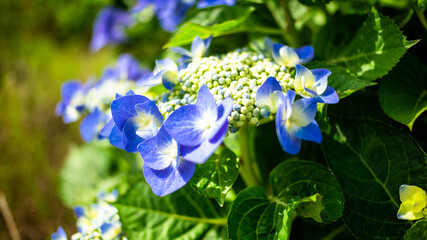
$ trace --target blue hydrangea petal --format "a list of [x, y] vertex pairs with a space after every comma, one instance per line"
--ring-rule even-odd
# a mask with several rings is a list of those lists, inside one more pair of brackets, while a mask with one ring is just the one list
[[176, 168], [171, 167], [161, 170], [156, 170], [152, 169], [145, 164], [143, 166], [143, 171], [146, 181], [150, 186], [153, 192], [158, 196], [165, 196], [183, 187], [190, 180], [194, 173], [195, 169], [195, 164], [185, 160], [181, 160]]
[[177, 70], [176, 72], [170, 71], [165, 71], [162, 76], [162, 83], [166, 89], [171, 90], [175, 87], [176, 84], [179, 83], [179, 77], [177, 73]]
[[56, 232], [52, 234], [51, 235], [51, 240], [67, 240], [67, 236], [63, 228], [62, 227], [58, 227], [57, 232]]
[[68, 81], [61, 85], [61, 96], [63, 100], [64, 101], [68, 103], [73, 97], [76, 93], [82, 89], [82, 85], [80, 82], [76, 81]]
[[75, 206], [73, 209], [76, 216], [78, 218], [85, 216], [86, 216], [85, 209], [81, 206]]
[[236, 2], [236, 0], [200, 0], [197, 4], [197, 8], [202, 9], [200, 8], [205, 8], [213, 6], [222, 5], [226, 5], [231, 6], [235, 4]]
[[173, 0], [167, 1], [159, 1], [157, 4], [161, 6], [157, 8], [157, 17], [159, 20], [161, 26], [165, 31], [172, 32], [174, 31], [179, 23], [181, 23], [184, 18], [186, 13], [191, 6], [193, 6], [195, 1]]
[[205, 131], [204, 135], [205, 139], [210, 139], [217, 135], [219, 131], [223, 128], [224, 123], [228, 122], [228, 117], [231, 113], [233, 106], [233, 102], [232, 98], [226, 98], [218, 105], [217, 109], [218, 115], [212, 119], [216, 119], [217, 120], [213, 122], [209, 130]]
[[111, 130], [109, 137], [109, 142], [114, 146], [121, 149], [124, 149], [123, 139], [124, 137], [122, 131], [114, 124], [113, 128]]
[[208, 87], [204, 84], [200, 89], [197, 96], [196, 103], [196, 104], [204, 109], [203, 114], [206, 119], [212, 119], [216, 120], [218, 115], [217, 110], [216, 102]]
[[287, 67], [293, 67], [299, 62], [299, 58], [297, 54], [293, 48], [277, 43], [276, 42], [273, 46], [273, 57], [276, 62], [280, 65]]
[[111, 110], [114, 121], [116, 125], [120, 130], [123, 129], [124, 125], [127, 120], [128, 119], [132, 117], [137, 116], [137, 111], [136, 113], [135, 106], [136, 104], [145, 102], [149, 100], [149, 99], [143, 96], [139, 95], [127, 95], [120, 98], [113, 100], [111, 104]]
[[191, 54], [190, 56], [194, 58], [199, 57], [199, 58], [203, 57], [206, 52], [207, 48], [206, 48], [204, 40], [197, 36], [196, 36], [192, 42], [191, 49]]
[[278, 109], [277, 112], [275, 121], [276, 125], [276, 133], [278, 137], [280, 143], [283, 150], [288, 153], [294, 155], [298, 153], [300, 149], [301, 145], [301, 140], [290, 134], [285, 126], [285, 122], [286, 120], [284, 115], [286, 114], [285, 105], [286, 104], [280, 104]]
[[101, 124], [107, 120], [106, 118], [107, 118], [106, 114], [102, 112], [96, 108], [91, 114], [87, 115], [85, 119], [83, 119], [80, 125], [80, 132], [82, 137], [84, 141], [88, 142], [92, 140], [98, 135], [100, 128], [99, 129], [100, 124]]
[[215, 151], [223, 141], [227, 133], [228, 125], [228, 121], [226, 121], [216, 134], [215, 136], [210, 139], [207, 139], [204, 141], [199, 145], [195, 147], [190, 147], [181, 145], [181, 151], [182, 157], [183, 159], [194, 163], [201, 164], [205, 162]]
[[296, 96], [296, 92], [292, 90], [289, 90], [286, 94], [284, 104], [284, 108], [286, 111], [285, 116], [284, 116], [286, 120], [290, 118], [292, 114], [292, 105]]
[[328, 83], [328, 76], [332, 75], [331, 74], [330, 70], [326, 69], [313, 69], [311, 71], [313, 75], [315, 80], [313, 86], [312, 85], [309, 89], [316, 92], [319, 95], [323, 94], [327, 87]]
[[272, 100], [271, 96], [273, 92], [277, 91], [281, 92], [282, 88], [277, 80], [273, 77], [269, 77], [258, 89], [256, 93], [255, 100], [255, 105], [259, 107], [260, 108], [267, 106], [273, 114], [276, 110], [278, 105], [275, 104]]
[[317, 102], [314, 98], [308, 99], [303, 99], [305, 98], [295, 101], [292, 105], [292, 113], [291, 117], [292, 123], [300, 127], [306, 126], [310, 123], [312, 122], [317, 111]]
[[102, 239], [113, 239], [117, 237], [117, 235], [121, 233], [121, 226], [119, 221], [111, 223], [107, 222], [106, 222], [101, 225], [99, 229], [100, 229], [101, 233]]
[[296, 67], [296, 71], [294, 84], [294, 88], [296, 92], [300, 95], [307, 98], [316, 97], [318, 96], [317, 92], [312, 90], [311, 91], [311, 87], [316, 90], [316, 85], [314, 76], [312, 72], [307, 68], [301, 65], [298, 64], [294, 67]]
[[148, 117], [153, 121], [154, 121], [157, 126], [159, 127], [162, 125], [163, 121], [163, 117], [157, 106], [154, 101], [152, 101], [150, 100], [143, 103], [139, 103], [135, 105], [135, 109], [139, 117]]
[[177, 144], [165, 129], [164, 125], [163, 124], [157, 134], [156, 139], [156, 145], [159, 151], [166, 154], [166, 153], [170, 152], [171, 146], [175, 146]]
[[297, 138], [304, 140], [310, 141], [318, 143], [321, 143], [322, 139], [322, 137], [320, 129], [316, 121], [314, 120], [312, 120], [312, 122], [306, 126], [300, 128], [293, 133], [293, 135]]
[[[158, 138], [155, 137], [148, 139], [138, 145], [138, 151], [144, 161], [144, 165], [145, 165], [152, 169], [157, 170], [162, 170], [168, 168], [171, 164], [172, 161], [177, 161], [177, 159], [170, 158], [170, 157], [166, 155], [166, 156], [160, 152], [159, 151], [157, 147], [157, 139]], [[175, 146], [176, 150], [179, 147]]]
[[294, 50], [297, 54], [299, 58], [298, 64], [299, 63], [306, 63], [312, 60], [314, 56], [314, 48], [311, 46], [303, 46], [303, 47], [295, 49]]
[[140, 67], [138, 61], [133, 57], [129, 54], [121, 54], [118, 59], [116, 69], [119, 80], [121, 78], [127, 78], [127, 79], [135, 81], [142, 77], [143, 74], [146, 74], [144, 70]]
[[331, 104], [335, 104], [339, 102], [339, 97], [336, 92], [332, 87], [328, 86], [325, 91], [322, 95], [318, 96], [317, 101], [321, 103]]
[[127, 120], [124, 125], [123, 130], [123, 141], [124, 149], [129, 152], [135, 152], [137, 149], [138, 144], [147, 139], [154, 136], [157, 132], [157, 129], [154, 123], [149, 126], [145, 126], [145, 131], [142, 131], [141, 135], [136, 133], [139, 129], [140, 131], [139, 121], [139, 117], [132, 117]]
[[136, 85], [140, 87], [149, 87], [156, 86], [162, 84], [162, 82], [161, 78], [156, 78], [153, 73], [149, 73], [145, 75], [138, 80], [137, 79]]
[[186, 49], [185, 49], [181, 47], [175, 47], [171, 49], [173, 51], [182, 55], [186, 56], [191, 57], [192, 53], [191, 55], [191, 52]]
[[205, 120], [203, 115], [204, 109], [197, 105], [186, 105], [176, 110], [168, 117], [164, 123], [165, 128], [168, 132], [179, 144], [189, 146], [196, 146], [203, 141], [202, 135], [204, 130], [202, 128], [203, 121]]
[[114, 120], [112, 119], [110, 119], [104, 126], [100, 131], [100, 134], [99, 135], [104, 138], [108, 138], [110, 135], [113, 128], [115, 124], [114, 125]]

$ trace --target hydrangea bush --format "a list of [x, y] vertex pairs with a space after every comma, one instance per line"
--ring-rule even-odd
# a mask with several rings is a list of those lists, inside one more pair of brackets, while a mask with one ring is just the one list
[[[425, 109], [425, 90], [414, 86], [413, 82], [425, 81], [425, 66], [413, 55], [404, 53], [417, 42], [408, 41], [394, 21], [380, 12], [382, 5], [373, 6], [366, 2], [357, 12], [366, 15], [363, 23], [358, 15], [351, 26], [355, 31], [346, 28], [353, 16], [341, 17], [339, 11], [357, 11], [353, 6], [337, 1], [245, 1], [139, 0], [133, 3], [126, 1], [107, 6], [96, 17], [90, 49], [96, 52], [107, 45], [130, 44], [128, 32], [154, 17], [164, 31], [173, 32], [165, 48], [169, 56], [155, 61], [153, 70], [141, 67], [137, 59], [126, 53], [119, 55], [116, 66], [106, 68], [99, 80], [91, 79], [84, 83], [74, 80], [65, 82], [61, 90], [62, 99], [57, 106], [56, 112], [67, 124], [81, 119], [80, 132], [84, 141], [110, 142], [107, 148], [119, 148], [128, 158], [129, 166], [120, 179], [99, 188], [107, 192], [113, 187], [120, 190], [87, 207], [76, 207], [78, 233], [71, 239], [336, 239], [402, 239], [406, 233], [426, 231], [423, 225], [407, 221], [426, 218], [426, 192], [413, 185], [426, 186], [426, 155], [411, 134], [414, 121]], [[225, 50], [231, 35], [246, 40], [233, 49]], [[64, 230], [60, 227], [51, 239], [67, 239]], [[413, 9], [422, 13], [423, 4], [412, 3]], [[303, 33], [308, 29], [314, 35], [314, 42]], [[419, 74], [405, 75], [408, 67]], [[400, 89], [398, 81], [404, 81], [406, 87]], [[403, 107], [414, 110], [399, 112]]]

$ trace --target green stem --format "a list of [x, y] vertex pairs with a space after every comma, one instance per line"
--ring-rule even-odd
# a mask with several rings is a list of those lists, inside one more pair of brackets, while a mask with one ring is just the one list
[[249, 133], [247, 124], [246, 124], [240, 128], [238, 132], [238, 137], [240, 148], [240, 173], [245, 183], [248, 187], [253, 186], [257, 186], [261, 185], [261, 176], [256, 161], [252, 161], [250, 154], [250, 150]]
[[346, 230], [346, 226], [344, 224], [330, 232], [328, 235], [321, 239], [324, 240], [332, 240], [337, 236]]
[[293, 47], [298, 47], [300, 44], [300, 40], [299, 35], [295, 27], [295, 22], [290, 12], [289, 7], [289, 1], [287, 0], [281, 0], [280, 3], [284, 13], [284, 19], [286, 24], [285, 29], [284, 29], [286, 33], [284, 37], [285, 37], [285, 39], [288, 43], [290, 45]]
[[422, 11], [418, 10], [413, 4], [413, 8], [417, 15], [421, 23], [426, 30], [427, 30], [427, 21]]

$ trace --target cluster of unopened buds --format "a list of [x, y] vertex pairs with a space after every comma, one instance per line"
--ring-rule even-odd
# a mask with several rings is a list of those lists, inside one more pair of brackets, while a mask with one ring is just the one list
[[[87, 207], [76, 206], [74, 210], [77, 217], [77, 226], [78, 232], [71, 236], [72, 240], [100, 239], [107, 240], [127, 240], [122, 231], [122, 228], [117, 209], [110, 204], [117, 200], [118, 194], [118, 190], [114, 190], [109, 194], [102, 192], [98, 195], [98, 202]], [[67, 240], [67, 236], [63, 228], [59, 227], [57, 232], [53, 233], [51, 237], [52, 240]]]
[[[340, 100], [333, 87], [328, 86], [329, 69], [318, 69], [310, 70], [301, 65], [311, 60], [314, 54], [312, 46], [307, 46], [296, 49], [266, 39], [265, 50], [256, 52], [245, 49], [239, 49], [226, 54], [215, 56], [206, 56], [212, 38], [202, 39], [196, 36], [191, 47], [191, 51], [181, 48], [171, 49], [183, 55], [178, 61], [178, 65], [170, 59], [158, 60], [153, 73], [141, 74], [138, 66], [122, 67], [120, 78], [115, 74], [112, 81], [117, 85], [125, 75], [134, 85], [125, 93], [115, 91], [121, 88], [108, 89], [108, 99], [112, 101], [109, 109], [104, 101], [99, 107], [90, 99], [82, 97], [87, 91], [85, 87], [74, 88], [64, 87], [63, 100], [59, 105], [58, 113], [69, 119], [68, 114], [78, 112], [81, 108], [103, 109], [106, 117], [90, 121], [90, 135], [109, 139], [110, 143], [129, 152], [139, 152], [144, 161], [143, 172], [146, 180], [156, 195], [164, 196], [173, 192], [185, 185], [193, 175], [196, 164], [202, 164], [213, 154], [228, 134], [233, 134], [248, 126], [257, 126], [263, 121], [275, 121], [278, 139], [284, 151], [291, 154], [298, 154], [302, 139], [319, 143], [323, 140], [319, 127], [314, 118], [317, 111], [317, 103], [334, 104]], [[138, 93], [147, 91], [147, 87], [153, 86], [163, 84], [167, 91], [150, 99], [149, 91], [143, 96]], [[82, 122], [83, 136], [85, 129], [84, 124], [89, 116]], [[129, 78], [136, 73], [140, 78]], [[84, 104], [74, 98], [84, 99]]]

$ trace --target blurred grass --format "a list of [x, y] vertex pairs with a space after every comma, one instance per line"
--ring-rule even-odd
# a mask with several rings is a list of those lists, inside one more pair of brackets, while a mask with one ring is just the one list
[[[5, 194], [22, 239], [47, 239], [58, 226], [62, 225], [68, 233], [75, 232], [75, 219], [71, 209], [64, 207], [58, 196], [58, 175], [70, 145], [81, 142], [77, 124], [66, 125], [54, 115], [55, 104], [60, 100], [60, 85], [68, 79], [78, 79], [83, 82], [90, 76], [99, 76], [105, 66], [115, 64], [115, 52], [109, 47], [95, 54], [88, 52], [88, 43], [90, 39], [92, 23], [96, 13], [105, 2], [84, 0], [70, 2], [62, 0], [56, 1], [28, 1], [22, 0], [16, 1], [0, 0], [0, 161], [0, 190]], [[0, 214], [0, 239], [11, 239], [3, 218]]]

